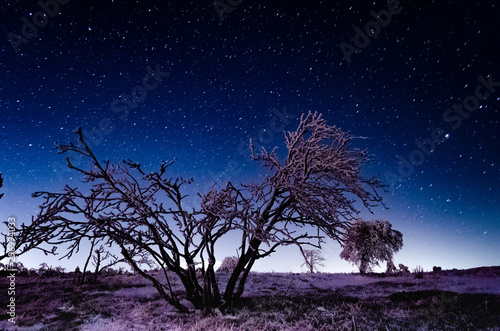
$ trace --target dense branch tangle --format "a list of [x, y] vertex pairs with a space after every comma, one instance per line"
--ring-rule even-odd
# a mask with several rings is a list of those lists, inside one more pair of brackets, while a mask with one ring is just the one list
[[[87, 170], [74, 166], [68, 157], [68, 167], [82, 173], [93, 188], [86, 195], [74, 188], [66, 187], [62, 193], [37, 192], [34, 196], [43, 196], [45, 201], [36, 220], [41, 225], [49, 225], [57, 229], [57, 239], [51, 243], [70, 243], [69, 256], [77, 251], [82, 240], [98, 240], [109, 246], [118, 246], [125, 260], [140, 274], [151, 281], [161, 295], [180, 311], [189, 312], [169, 285], [172, 272], [182, 281], [186, 291], [186, 297], [197, 309], [203, 309], [208, 313], [215, 308], [226, 309], [243, 293], [246, 279], [255, 261], [271, 254], [281, 245], [309, 245], [320, 248], [325, 236], [341, 242], [342, 235], [358, 212], [355, 205], [356, 200], [368, 209], [382, 201], [376, 190], [382, 184], [375, 178], [365, 179], [360, 174], [360, 168], [368, 159], [366, 152], [350, 148], [352, 137], [338, 129], [327, 125], [318, 113], [311, 113], [302, 116], [297, 131], [285, 133], [287, 154], [281, 161], [276, 151], [255, 151], [251, 142], [252, 158], [267, 167], [269, 173], [265, 180], [236, 187], [230, 182], [222, 189], [212, 188], [207, 194], [200, 194], [201, 202], [199, 209], [184, 210], [182, 188], [191, 183], [192, 179], [168, 178], [167, 169], [172, 163], [163, 162], [158, 172], [145, 173], [140, 164], [127, 160], [121, 165], [113, 165], [108, 161], [100, 162], [83, 139], [81, 129], [77, 130], [80, 145], [57, 145], [61, 153], [72, 152], [92, 160], [93, 170]], [[217, 241], [232, 230], [241, 232], [239, 247], [239, 260], [224, 291], [220, 292], [214, 270]], [[161, 281], [142, 269], [140, 260], [149, 255], [162, 269], [167, 281]], [[198, 280], [195, 265], [200, 265], [202, 277]]]

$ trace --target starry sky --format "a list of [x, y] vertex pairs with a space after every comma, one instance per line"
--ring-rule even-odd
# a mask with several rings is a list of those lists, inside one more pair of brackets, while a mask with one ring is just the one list
[[[364, 219], [383, 218], [404, 234], [404, 248], [395, 256], [395, 262], [430, 270], [435, 264], [444, 268], [467, 268], [500, 264], [500, 198], [499, 174], [500, 71], [498, 38], [500, 6], [492, 1], [102, 1], [59, 0], [58, 8], [49, 5], [49, 17], [36, 15], [42, 9], [37, 1], [8, 1], [0, 4], [2, 36], [0, 55], [0, 171], [5, 181], [1, 190], [6, 195], [0, 200], [0, 220], [14, 215], [19, 223], [30, 221], [42, 201], [30, 197], [37, 190], [60, 191], [66, 184], [80, 186], [82, 177], [65, 168], [64, 158], [53, 149], [54, 142], [67, 143], [76, 141], [72, 130], [82, 127], [99, 158], [115, 162], [130, 158], [155, 171], [162, 160], [178, 158], [171, 169], [174, 175], [193, 177], [196, 182], [188, 188], [188, 194], [206, 191], [211, 184], [260, 179], [262, 170], [246, 156], [246, 144], [250, 137], [265, 147], [283, 147], [282, 130], [294, 130], [300, 115], [310, 110], [321, 112], [328, 123], [367, 139], [356, 141], [356, 147], [368, 149], [374, 160], [365, 170], [366, 176], [379, 174], [389, 188], [383, 195], [387, 208], [374, 209], [374, 216], [363, 211]], [[303, 271], [297, 247], [281, 248], [274, 256], [256, 262], [255, 271]], [[320, 270], [329, 272], [348, 272], [356, 268], [339, 258], [340, 246], [330, 242], [323, 250], [326, 266]], [[59, 261], [30, 253], [19, 258], [27, 266], [37, 266], [43, 260], [72, 269], [83, 260]], [[23, 38], [24, 23], [37, 19], [40, 26], [24, 32], [32, 38]], [[230, 239], [220, 257], [237, 255]], [[383, 12], [378, 16], [379, 25], [373, 23], [378, 13], [391, 7], [390, 19]]]

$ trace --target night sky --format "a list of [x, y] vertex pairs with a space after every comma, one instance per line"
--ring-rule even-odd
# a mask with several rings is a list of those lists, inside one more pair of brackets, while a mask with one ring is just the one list
[[[380, 13], [381, 27], [378, 33], [371, 11], [387, 10], [388, 2], [322, 1], [232, 1], [236, 8], [219, 15], [210, 1], [110, 1], [61, 0], [57, 10], [49, 5], [52, 14], [31, 39], [15, 39], [22, 34], [23, 16], [30, 22], [41, 7], [33, 1], [5, 1], [0, 4], [2, 38], [0, 58], [0, 170], [4, 178], [3, 197], [0, 201], [0, 220], [14, 215], [19, 223], [30, 221], [42, 200], [30, 197], [37, 190], [61, 191], [66, 183], [81, 186], [82, 176], [65, 168], [64, 157], [53, 149], [55, 143], [77, 142], [73, 131], [80, 126], [87, 132], [97, 157], [115, 162], [130, 158], [153, 172], [163, 160], [177, 159], [171, 174], [195, 178], [187, 193], [205, 192], [212, 183], [258, 180], [264, 172], [245, 154], [249, 137], [265, 146], [284, 148], [283, 130], [295, 130], [301, 112], [320, 111], [328, 122], [365, 139], [356, 141], [356, 146], [368, 149], [374, 160], [365, 170], [366, 175], [380, 174], [389, 191], [382, 196], [389, 209], [376, 208], [373, 215], [363, 212], [364, 219], [378, 218], [387, 220], [404, 235], [404, 245], [394, 262], [431, 269], [435, 264], [447, 269], [500, 265], [499, 106], [500, 95], [499, 32], [500, 6], [493, 1], [404, 1], [388, 4], [394, 12], [389, 18]], [[303, 271], [297, 247], [285, 248], [256, 264], [256, 271]], [[326, 245], [323, 255], [329, 259], [322, 271], [341, 272], [356, 269], [339, 258], [339, 244]], [[18, 260], [31, 268], [44, 261], [73, 270], [85, 258], [57, 261], [31, 252]], [[234, 242], [229, 241], [220, 257], [236, 255]], [[369, 23], [367, 31], [377, 36], [352, 38]]]

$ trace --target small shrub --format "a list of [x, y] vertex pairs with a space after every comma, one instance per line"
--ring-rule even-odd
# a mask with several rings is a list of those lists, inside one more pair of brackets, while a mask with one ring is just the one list
[[21, 269], [17, 272], [16, 276], [25, 277], [29, 277], [29, 273], [28, 269], [24, 268], [26, 269]]
[[79, 267], [78, 266], [75, 269], [74, 273], [73, 271], [73, 282], [78, 284], [82, 283], [81, 282], [82, 273]]
[[438, 274], [441, 273], [442, 269], [440, 266], [434, 266], [433, 269], [434, 274]]
[[34, 268], [32, 268], [28, 270], [28, 277], [37, 277], [38, 275], [38, 270]]
[[55, 269], [51, 266], [50, 266], [46, 263], [42, 263], [41, 265], [40, 263], [40, 268], [38, 270], [38, 275], [43, 278], [50, 278], [55, 277], [60, 275], [57, 268]]
[[399, 269], [399, 272], [403, 274], [410, 274], [409, 268], [406, 266], [402, 264], [400, 264], [398, 265]]
[[111, 267], [109, 267], [102, 270], [102, 275], [105, 276], [113, 276], [118, 275], [118, 270], [115, 269]]
[[417, 266], [413, 271], [413, 273], [416, 279], [423, 279], [424, 275], [424, 271], [422, 267], [421, 266]]
[[238, 258], [234, 256], [232, 257], [225, 257], [222, 262], [221, 266], [218, 268], [217, 272], [231, 273], [235, 268], [238, 262]]

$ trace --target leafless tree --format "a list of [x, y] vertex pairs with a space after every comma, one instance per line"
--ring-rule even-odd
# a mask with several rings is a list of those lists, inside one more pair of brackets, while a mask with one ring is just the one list
[[381, 220], [365, 221], [358, 219], [350, 227], [344, 237], [344, 248], [340, 255], [341, 258], [356, 264], [359, 268], [361, 274], [372, 271], [372, 266], [377, 265], [381, 262], [387, 261], [388, 270], [394, 268], [393, 263], [393, 254], [401, 249], [403, 242], [403, 236], [401, 232], [392, 229], [392, 225], [389, 222]]
[[91, 282], [96, 283], [99, 277], [103, 271], [121, 262], [125, 262], [125, 259], [118, 256], [112, 253], [108, 250], [102, 245], [99, 248], [94, 250], [94, 254], [92, 257], [93, 261], [92, 263], [95, 268], [93, 276]]
[[[96, 248], [99, 243], [98, 238], [94, 237], [90, 243], [90, 251], [83, 268], [82, 277], [78, 279], [80, 284], [84, 284], [86, 281], [90, 283], [97, 283], [98, 279], [100, 275], [104, 270], [117, 264], [121, 262], [125, 262], [125, 259], [119, 257], [115, 254], [111, 253], [104, 245], [101, 245], [97, 248]], [[85, 277], [89, 274], [88, 268], [91, 261], [95, 269], [89, 280]]]
[[321, 255], [321, 251], [317, 250], [312, 250], [302, 249], [301, 252], [303, 256], [305, 261], [301, 266], [306, 266], [309, 272], [312, 273], [317, 272], [319, 266], [323, 267], [325, 266], [322, 262], [326, 260]]
[[[192, 183], [192, 179], [168, 177], [167, 170], [174, 162], [162, 162], [159, 171], [147, 173], [140, 164], [127, 160], [121, 165], [114, 165], [107, 161], [100, 162], [83, 138], [81, 129], [77, 130], [80, 144], [58, 145], [59, 152], [79, 154], [93, 162], [93, 169], [83, 169], [76, 166], [67, 158], [68, 167], [81, 173], [92, 187], [88, 193], [67, 186], [61, 193], [38, 192], [33, 195], [45, 199], [35, 220], [39, 232], [44, 226], [57, 231], [48, 243], [69, 244], [69, 256], [78, 249], [82, 241], [97, 238], [105, 245], [117, 247], [126, 261], [142, 276], [151, 281], [162, 297], [182, 312], [189, 312], [171, 285], [171, 277], [177, 276], [184, 286], [186, 299], [197, 308], [209, 313], [215, 309], [226, 309], [242, 295], [247, 277], [256, 260], [269, 256], [281, 245], [310, 246], [320, 248], [324, 238], [329, 237], [341, 242], [344, 234], [362, 206], [369, 209], [382, 201], [376, 189], [383, 186], [377, 178], [363, 178], [360, 173], [362, 167], [369, 159], [366, 152], [351, 147], [353, 137], [339, 129], [331, 126], [317, 113], [302, 115], [297, 131], [285, 133], [287, 151], [283, 158], [279, 158], [277, 149], [255, 151], [251, 142], [251, 158], [263, 164], [267, 171], [267, 176], [263, 181], [235, 186], [229, 181], [222, 190], [214, 187], [206, 194], [200, 194], [201, 204], [199, 208], [186, 209], [184, 201], [186, 197], [182, 192], [184, 186]], [[238, 251], [239, 259], [224, 290], [220, 292], [214, 269], [216, 242], [227, 233], [236, 231], [242, 235]], [[143, 267], [145, 255], [161, 267], [165, 281], [146, 272]], [[202, 279], [196, 277], [196, 265], [201, 269]]]

